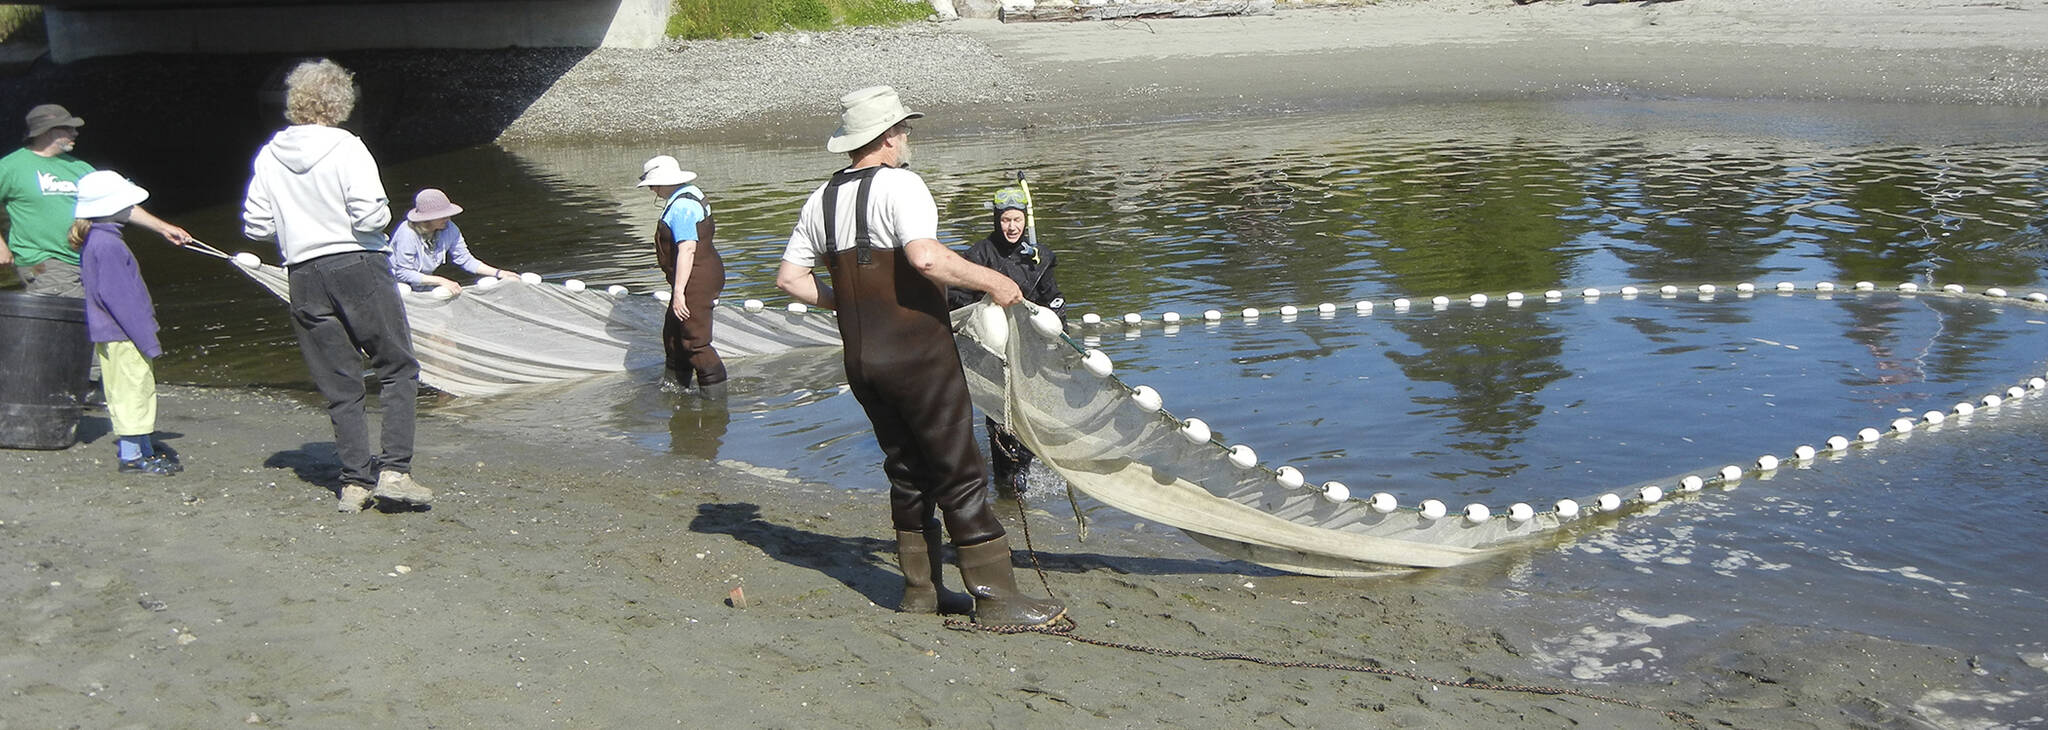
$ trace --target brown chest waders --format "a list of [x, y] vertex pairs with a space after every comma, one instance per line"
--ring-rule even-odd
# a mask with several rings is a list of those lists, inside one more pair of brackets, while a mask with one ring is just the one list
[[[712, 304], [722, 289], [725, 279], [723, 263], [712, 242], [716, 227], [707, 202], [698, 195], [685, 193], [677, 198], [690, 198], [704, 207], [705, 215], [696, 225], [692, 267], [686, 283], [685, 302], [693, 315], [688, 321], [677, 317], [672, 310], [665, 312], [662, 339], [667, 367], [682, 386], [689, 386], [693, 378], [699, 386], [715, 385], [727, 380], [727, 372], [721, 358], [712, 346], [713, 330]], [[666, 206], [656, 228], [656, 253], [658, 262], [672, 291], [677, 277], [677, 238], [666, 223]]]
[[[1017, 590], [1007, 535], [993, 509], [972, 428], [972, 406], [952, 332], [944, 288], [915, 271], [904, 250], [873, 248], [867, 215], [871, 184], [878, 167], [836, 173], [822, 194], [828, 268], [833, 279], [849, 387], [869, 417], [884, 455], [884, 471], [891, 484], [892, 520], [896, 530], [899, 566], [906, 580], [899, 611], [926, 613], [942, 609], [943, 562], [937, 559], [941, 544], [931, 516], [937, 510], [957, 550], [960, 571], [973, 602], [973, 620], [992, 626], [1032, 626], [1050, 624], [1066, 614], [1059, 601], [1026, 597]], [[836, 251], [836, 199], [840, 185], [857, 182], [855, 247]]]
[[[956, 546], [982, 543], [1005, 535], [986, 492], [986, 478], [972, 428], [972, 408], [952, 332], [943, 288], [918, 273], [901, 249], [873, 248], [866, 212], [873, 178], [879, 167], [835, 173], [822, 198], [828, 267], [835, 292], [846, 374], [852, 392], [867, 414], [884, 455], [884, 471], [891, 485], [892, 521], [898, 531], [923, 532], [936, 510]], [[836, 200], [840, 185], [856, 182], [855, 247], [836, 252]]]

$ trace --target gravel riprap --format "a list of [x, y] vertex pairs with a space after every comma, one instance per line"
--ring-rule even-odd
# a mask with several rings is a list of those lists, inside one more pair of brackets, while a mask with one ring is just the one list
[[850, 90], [876, 84], [894, 85], [912, 107], [1000, 102], [1028, 94], [1027, 83], [979, 40], [931, 22], [889, 28], [865, 28], [823, 33], [778, 33], [761, 38], [708, 41], [673, 41], [655, 50], [598, 49], [575, 64], [503, 131], [500, 140], [517, 141], [557, 138], [631, 138], [663, 133], [731, 127], [755, 121], [767, 125], [786, 118], [828, 119], [837, 113], [837, 98]]

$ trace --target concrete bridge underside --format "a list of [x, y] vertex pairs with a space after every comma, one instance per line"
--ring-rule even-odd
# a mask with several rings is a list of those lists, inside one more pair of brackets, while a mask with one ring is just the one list
[[451, 0], [435, 2], [380, 0], [61, 0], [44, 4], [51, 59], [59, 64], [92, 57], [144, 53], [207, 54], [298, 53], [356, 49], [415, 48], [605, 47], [650, 48], [662, 43], [670, 0]]

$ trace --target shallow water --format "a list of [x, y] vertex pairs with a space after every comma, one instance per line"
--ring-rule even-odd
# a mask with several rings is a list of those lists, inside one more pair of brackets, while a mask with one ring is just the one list
[[[2048, 113], [2024, 110], [1668, 101], [1578, 101], [1399, 108], [1364, 113], [1016, 134], [997, 139], [918, 139], [916, 163], [938, 195], [952, 244], [979, 238], [988, 220], [979, 202], [1014, 169], [1028, 170], [1073, 314], [1233, 312], [1225, 322], [1088, 330], [1126, 379], [1158, 388], [1176, 414], [1202, 416], [1226, 439], [1254, 444], [1264, 461], [1412, 500], [1532, 504], [1737, 464], [2000, 391], [2048, 364], [2048, 313], [2022, 307], [1883, 293], [1736, 297], [1734, 282], [1949, 283], [2040, 290], [2048, 228]], [[2016, 677], [2021, 701], [1994, 694], [1940, 705], [1947, 718], [2037, 723], [2043, 624], [2048, 578], [2023, 566], [2048, 562], [2043, 407], [2028, 401], [1675, 503], [1494, 564], [1437, 578], [1497, 583], [1511, 599], [1496, 611], [1560, 611], [1556, 635], [1532, 637], [1546, 666], [1581, 679], [1658, 676], [1749, 621], [1840, 629], [1949, 648]], [[503, 266], [643, 289], [659, 281], [647, 249], [656, 202], [630, 184], [641, 158], [666, 150], [702, 173], [717, 212], [731, 298], [777, 298], [771, 278], [800, 200], [836, 162], [818, 150], [648, 147], [472, 148], [386, 169], [391, 191], [439, 185], [470, 211], [459, 220], [482, 258]], [[722, 406], [658, 393], [644, 372], [437, 407], [447, 415], [596, 432], [691, 457], [729, 460], [849, 488], [883, 490], [876, 451], [857, 406], [839, 387], [834, 355], [737, 364], [732, 396]], [[304, 387], [281, 305], [226, 266], [172, 252], [144, 253], [170, 350], [159, 370], [167, 380]], [[216, 245], [236, 240], [229, 206], [179, 221]], [[1499, 295], [1549, 289], [1572, 296], [1509, 307]], [[1157, 531], [1093, 508], [1096, 530]], [[1603, 606], [1600, 616], [1563, 604], [1565, 594]], [[1725, 287], [1707, 302], [1690, 288], [1702, 281]], [[1291, 322], [1272, 314], [1284, 304], [1309, 310]], [[1575, 295], [1589, 285], [1611, 292], [1593, 303]], [[1269, 310], [1255, 322], [1234, 316], [1247, 305]], [[1348, 306], [1361, 298], [1380, 303], [1368, 317]], [[1624, 283], [1645, 288], [1633, 299], [1611, 294]], [[1484, 308], [1464, 303], [1476, 291], [1496, 297]], [[1685, 287], [1678, 297], [1655, 295], [1664, 282]]]

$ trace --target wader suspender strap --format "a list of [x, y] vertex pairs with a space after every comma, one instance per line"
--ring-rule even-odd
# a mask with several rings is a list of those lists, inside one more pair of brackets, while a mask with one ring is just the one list
[[824, 196], [821, 201], [824, 215], [825, 249], [828, 256], [836, 251], [836, 196], [838, 187], [849, 181], [858, 180], [856, 204], [856, 238], [857, 264], [870, 265], [872, 244], [867, 211], [873, 177], [882, 167], [876, 166], [854, 171], [843, 171], [836, 173], [826, 187]]

